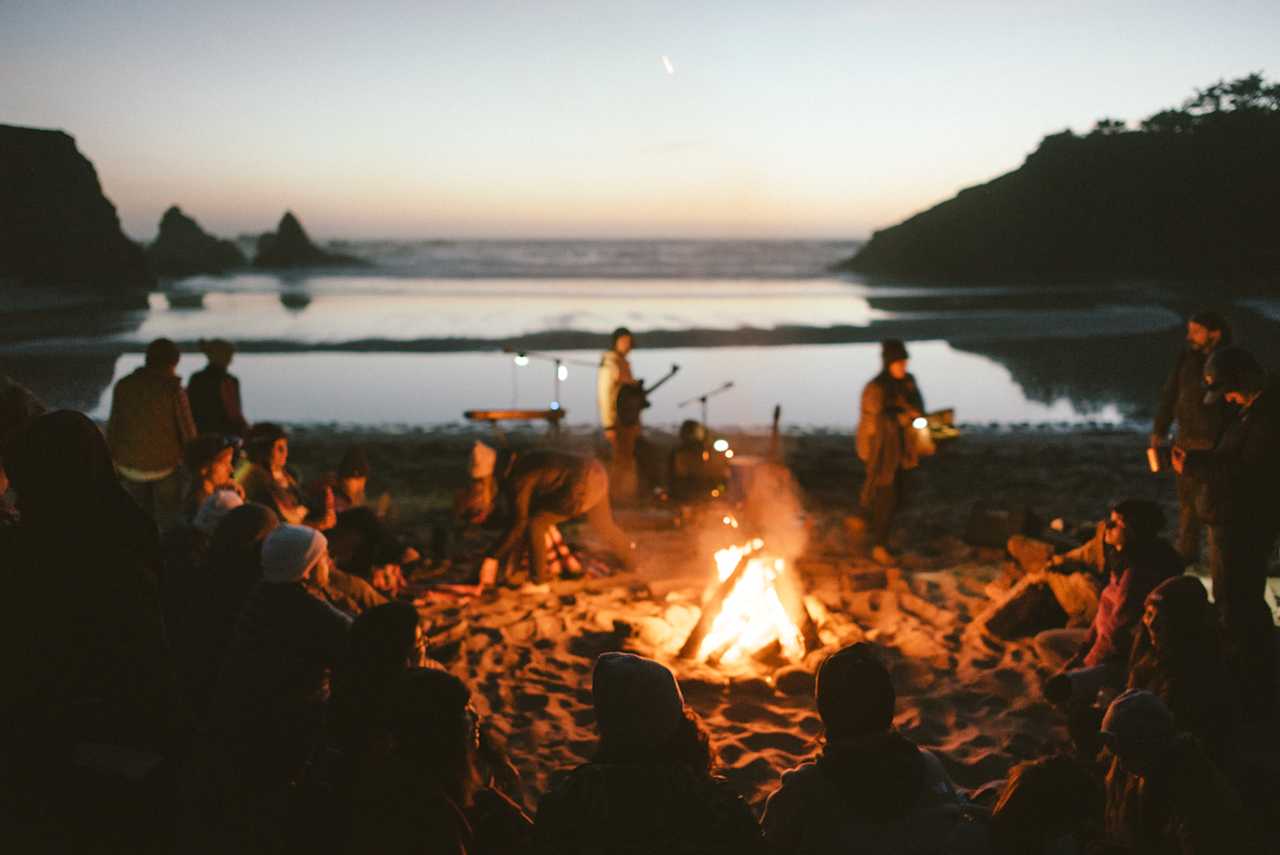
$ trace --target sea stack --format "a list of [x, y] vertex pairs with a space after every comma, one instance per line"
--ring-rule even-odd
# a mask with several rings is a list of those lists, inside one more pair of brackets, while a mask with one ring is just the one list
[[255, 267], [272, 269], [302, 267], [331, 266], [364, 266], [369, 263], [353, 256], [328, 252], [317, 247], [309, 238], [297, 217], [291, 212], [286, 212], [274, 233], [266, 233], [260, 236], [254, 261]]
[[247, 265], [247, 259], [232, 241], [220, 239], [204, 231], [195, 220], [187, 216], [176, 204], [165, 212], [160, 222], [157, 238], [147, 249], [147, 256], [155, 274], [168, 277], [181, 277], [202, 274], [218, 274]]
[[62, 131], [0, 125], [0, 232], [0, 281], [40, 286], [62, 286], [122, 295], [154, 284], [142, 248], [124, 235], [114, 205], [105, 197], [93, 164], [78, 150], [74, 138]]

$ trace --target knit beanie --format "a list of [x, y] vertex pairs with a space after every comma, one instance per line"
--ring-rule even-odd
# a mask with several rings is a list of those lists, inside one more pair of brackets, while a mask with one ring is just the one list
[[685, 719], [684, 700], [673, 673], [659, 662], [629, 653], [607, 652], [597, 659], [592, 678], [592, 691], [597, 723], [601, 736], [617, 744], [630, 745], [660, 744], [672, 736]]
[[886, 367], [896, 361], [909, 359], [909, 355], [904, 343], [898, 339], [886, 339], [881, 342], [882, 354], [882, 363]]
[[211, 536], [220, 523], [232, 510], [243, 505], [245, 500], [234, 490], [228, 489], [217, 489], [205, 500], [197, 512], [193, 522], [194, 528]]
[[337, 471], [338, 477], [343, 478], [368, 477], [370, 470], [370, 465], [365, 451], [359, 446], [351, 446], [340, 461]]
[[262, 561], [263, 579], [267, 582], [283, 583], [301, 581], [307, 573], [326, 553], [327, 541], [324, 535], [310, 527], [286, 524], [278, 526], [267, 536], [262, 549]]
[[1117, 697], [1110, 705], [1104, 717], [1100, 730], [1110, 747], [1119, 755], [1138, 754], [1149, 756], [1162, 750], [1173, 742], [1176, 734], [1173, 717], [1162, 699], [1150, 691], [1129, 689]]

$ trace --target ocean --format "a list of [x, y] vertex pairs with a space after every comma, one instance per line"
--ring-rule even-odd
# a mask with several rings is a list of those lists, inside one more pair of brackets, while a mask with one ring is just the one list
[[[464, 410], [501, 407], [546, 408], [555, 399], [573, 425], [596, 423], [594, 368], [609, 330], [626, 325], [636, 334], [635, 373], [653, 382], [677, 364], [680, 372], [654, 395], [647, 422], [669, 426], [700, 415], [699, 396], [732, 383], [706, 403], [709, 420], [720, 427], [764, 425], [778, 404], [789, 427], [849, 429], [856, 423], [859, 389], [879, 368], [879, 339], [891, 336], [907, 340], [914, 372], [931, 408], [955, 408], [959, 421], [972, 424], [1137, 423], [1149, 418], [1158, 388], [1179, 347], [1184, 298], [1153, 288], [1100, 288], [1095, 286], [949, 287], [832, 273], [832, 266], [857, 250], [853, 241], [333, 241], [330, 247], [371, 261], [367, 269], [249, 272], [167, 281], [149, 295], [146, 308], [104, 311], [70, 308], [1, 318], [0, 370], [13, 375], [54, 403], [106, 417], [112, 383], [138, 365], [148, 340], [171, 337], [187, 351], [178, 370], [187, 375], [204, 365], [195, 345], [201, 337], [228, 337], [240, 348], [234, 363], [250, 419], [371, 425], [439, 425], [460, 422]], [[1271, 337], [1280, 320], [1244, 306]], [[517, 351], [529, 355], [528, 365], [516, 365]], [[566, 376], [557, 384], [557, 358]]]

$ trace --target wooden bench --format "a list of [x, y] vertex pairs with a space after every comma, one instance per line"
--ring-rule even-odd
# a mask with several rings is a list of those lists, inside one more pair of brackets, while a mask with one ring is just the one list
[[472, 410], [465, 411], [463, 415], [469, 421], [490, 423], [496, 430], [500, 430], [498, 423], [504, 421], [546, 421], [550, 426], [553, 434], [558, 434], [560, 423], [566, 416], [566, 410], [557, 408], [540, 410], [526, 409], [494, 409]]

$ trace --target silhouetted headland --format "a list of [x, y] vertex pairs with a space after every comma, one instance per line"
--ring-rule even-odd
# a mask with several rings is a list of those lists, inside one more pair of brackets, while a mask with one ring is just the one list
[[110, 296], [133, 293], [154, 284], [142, 248], [124, 236], [114, 205], [105, 196], [92, 163], [78, 150], [74, 138], [62, 131], [0, 125], [0, 248], [0, 282], [74, 289]]
[[1084, 137], [1067, 130], [1046, 137], [1021, 167], [881, 231], [837, 269], [936, 282], [1033, 282], [1138, 279], [1227, 284], [1243, 289], [1261, 289], [1280, 281], [1280, 246], [1275, 231], [1280, 192], [1280, 84], [1268, 84], [1258, 73], [1200, 90], [1180, 108], [1161, 111], [1131, 128], [1123, 120], [1103, 119]]

